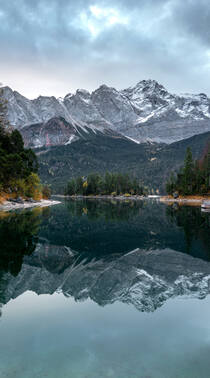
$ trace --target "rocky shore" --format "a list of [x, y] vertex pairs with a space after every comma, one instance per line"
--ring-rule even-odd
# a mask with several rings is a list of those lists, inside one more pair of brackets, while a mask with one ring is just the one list
[[209, 196], [190, 196], [174, 198], [169, 196], [162, 196], [159, 201], [170, 204], [176, 203], [182, 205], [196, 206], [200, 206], [205, 200], [209, 200]]
[[60, 203], [60, 201], [54, 200], [45, 200], [43, 199], [39, 201], [34, 201], [32, 202], [23, 200], [19, 202], [11, 201], [5, 201], [2, 203], [0, 203], [0, 211], [9, 211], [19, 209], [24, 209], [38, 207], [46, 207], [58, 204]]

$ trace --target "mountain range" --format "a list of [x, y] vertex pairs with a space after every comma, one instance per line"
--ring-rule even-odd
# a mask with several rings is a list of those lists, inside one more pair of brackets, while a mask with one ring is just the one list
[[66, 200], [58, 206], [43, 209], [39, 211], [28, 211], [9, 214], [1, 220], [0, 227], [0, 306], [29, 290], [39, 294], [52, 294], [56, 292], [82, 301], [89, 298], [102, 306], [119, 301], [135, 306], [139, 311], [154, 311], [166, 303], [168, 299], [184, 296], [188, 298], [204, 298], [210, 293], [210, 256], [209, 249], [210, 243], [209, 218], [207, 213], [202, 213], [198, 207], [184, 207], [176, 208], [146, 199], [142, 201], [127, 201], [82, 199]]
[[[177, 95], [169, 93], [163, 86], [154, 80], [144, 80], [139, 82], [134, 86], [123, 90], [119, 90], [103, 85], [91, 93], [83, 89], [78, 89], [75, 94], [69, 93], [64, 98], [48, 97], [40, 96], [34, 100], [30, 100], [8, 87], [3, 87], [3, 95], [8, 105], [8, 118], [11, 124], [20, 130], [25, 137], [25, 126], [36, 125], [35, 137], [32, 132], [29, 144], [38, 147], [46, 145], [64, 144], [76, 140], [75, 136], [79, 136], [81, 130], [86, 133], [93, 132], [108, 132], [112, 131], [132, 139], [137, 142], [153, 141], [159, 143], [172, 143], [210, 130], [210, 100], [205, 93]], [[61, 118], [68, 122], [69, 126], [67, 133], [67, 138], [55, 140], [54, 134], [51, 135], [48, 122], [51, 118]], [[60, 134], [64, 135], [66, 131], [61, 128]]]
[[178, 169], [183, 162], [186, 148], [191, 146], [193, 153], [193, 157], [197, 159], [201, 157], [210, 139], [210, 99], [205, 94], [189, 95], [191, 94], [179, 95], [170, 94], [162, 85], [153, 80], [144, 80], [131, 87], [120, 91], [110, 87], [103, 85], [91, 93], [86, 90], [79, 89], [73, 94], [67, 94], [64, 98], [48, 97], [40, 96], [36, 99], [30, 100], [8, 87], [3, 87], [3, 96], [7, 103], [8, 111], [7, 115], [11, 125], [19, 130], [23, 137], [25, 146], [33, 148], [37, 154], [39, 160], [41, 181], [50, 184], [54, 193], [62, 193], [67, 182], [70, 178], [80, 175], [86, 176], [90, 172], [103, 172], [108, 171], [128, 173], [139, 178], [144, 185], [164, 192], [165, 183], [172, 170]]

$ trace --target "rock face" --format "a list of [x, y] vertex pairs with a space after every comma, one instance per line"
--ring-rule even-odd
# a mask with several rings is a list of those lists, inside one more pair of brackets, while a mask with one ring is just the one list
[[64, 118], [60, 117], [54, 117], [49, 120], [45, 122], [29, 125], [24, 127], [20, 130], [23, 137], [24, 143], [26, 147], [35, 148], [48, 147], [61, 145], [68, 145], [77, 140], [82, 139], [87, 139], [96, 134], [106, 136], [125, 139], [125, 137], [116, 132], [111, 129], [102, 127], [102, 125], [98, 127], [91, 127], [82, 124], [75, 121], [67, 122]]
[[138, 142], [153, 141], [160, 143], [170, 143], [188, 138], [194, 135], [203, 133], [210, 130], [210, 99], [204, 94], [192, 95], [188, 94], [182, 95], [177, 95], [171, 94], [161, 85], [153, 80], [143, 80], [133, 87], [119, 91], [114, 88], [103, 85], [91, 93], [85, 90], [77, 90], [75, 94], [68, 94], [62, 99], [57, 99], [54, 97], [45, 97], [41, 96], [34, 100], [29, 100], [7, 87], [3, 88], [3, 94], [8, 103], [8, 117], [12, 125], [21, 129], [27, 125], [45, 123], [54, 117], [61, 117], [72, 124], [76, 124], [94, 130], [106, 129], [111, 129], [126, 136], [134, 139]]
[[3, 303], [7, 303], [11, 298], [15, 298], [30, 289], [38, 294], [52, 294], [57, 291], [61, 292], [68, 297], [73, 297], [77, 300], [83, 300], [90, 298], [101, 306], [119, 301], [135, 306], [139, 311], [151, 312], [162, 306], [168, 299], [183, 295], [203, 299], [210, 291], [210, 263], [170, 249], [160, 250], [135, 250], [124, 255], [111, 255], [97, 260], [87, 261], [74, 251], [67, 247], [44, 244], [39, 244], [33, 255], [25, 258], [20, 272], [16, 278], [7, 272], [4, 277]]

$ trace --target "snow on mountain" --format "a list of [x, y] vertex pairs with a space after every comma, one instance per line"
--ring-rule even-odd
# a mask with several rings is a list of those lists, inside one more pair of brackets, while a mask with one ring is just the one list
[[93, 102], [92, 103], [91, 95], [88, 91], [80, 89], [76, 91], [75, 95], [70, 94], [64, 97], [63, 104], [67, 110], [69, 114], [71, 114], [73, 118], [74, 118], [81, 122], [85, 122], [88, 125], [98, 127], [102, 126], [103, 127], [112, 127], [112, 125], [107, 119], [103, 117]]
[[67, 298], [72, 296], [75, 300], [83, 301], [89, 298], [102, 306], [119, 301], [134, 306], [138, 310], [144, 312], [152, 312], [164, 305], [171, 298], [177, 298], [181, 297], [202, 299], [209, 295], [210, 289], [210, 268], [209, 263], [182, 253], [170, 249], [160, 250], [141, 250], [137, 249], [124, 255], [110, 255], [109, 258], [93, 259], [89, 262], [78, 258], [79, 254], [68, 247], [45, 244], [38, 244], [34, 253], [30, 256], [26, 256], [18, 276], [13, 276], [9, 273], [5, 273], [4, 278], [5, 285], [4, 290], [4, 304], [28, 290], [41, 294], [52, 294], [56, 292], [63, 293]]
[[194, 135], [202, 133], [210, 130], [210, 100], [205, 94], [191, 95], [174, 95], [169, 93], [164, 87], [153, 80], [143, 80], [133, 87], [123, 90], [122, 92], [129, 100], [132, 104], [134, 111], [138, 116], [134, 124], [131, 125], [129, 136], [139, 140], [152, 140], [152, 141], [169, 143], [188, 138]]
[[103, 85], [91, 93], [84, 89], [77, 90], [75, 94], [67, 94], [63, 99], [59, 98], [39, 96], [37, 99], [29, 100], [8, 87], [3, 88], [4, 97], [8, 102], [8, 117], [12, 125], [21, 129], [26, 126], [39, 123], [46, 123], [50, 118], [57, 117], [61, 117], [72, 124], [79, 125], [87, 130], [99, 131], [103, 132], [107, 129], [111, 129], [128, 137], [138, 142], [153, 141], [158, 142], [169, 143], [188, 138], [194, 135], [203, 133], [210, 130], [210, 99], [203, 93], [194, 95], [188, 94], [179, 95], [171, 94], [161, 85], [154, 80], [143, 80], [132, 87], [119, 91], [114, 88]]

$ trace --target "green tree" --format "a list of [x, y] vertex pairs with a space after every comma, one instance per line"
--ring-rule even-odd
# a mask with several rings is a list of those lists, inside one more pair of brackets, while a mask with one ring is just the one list
[[76, 178], [75, 183], [75, 190], [77, 194], [83, 194], [83, 180], [81, 176], [80, 176]]
[[65, 191], [65, 195], [71, 195], [69, 196], [74, 195], [76, 194], [76, 184], [74, 179], [72, 179], [72, 180], [68, 182], [67, 187]]
[[109, 195], [113, 193], [120, 194], [130, 193], [131, 194], [143, 194], [143, 188], [139, 183], [136, 178], [130, 178], [128, 174], [112, 173], [106, 172], [105, 176], [102, 176], [96, 173], [92, 173], [88, 175], [87, 179], [85, 179], [78, 177], [69, 181], [65, 190], [65, 194], [68, 195], [80, 194], [87, 195], [96, 195], [100, 194], [102, 195], [106, 194]]
[[209, 191], [210, 187], [210, 144], [209, 144], [207, 153], [206, 154], [204, 158], [203, 164], [203, 168], [204, 184], [205, 192], [207, 193]]
[[194, 169], [194, 164], [192, 156], [192, 152], [189, 146], [186, 151], [185, 160], [184, 159], [183, 177], [183, 189], [184, 193], [182, 194], [192, 194], [193, 190]]
[[204, 156], [205, 157], [198, 161], [193, 161], [191, 149], [187, 148], [184, 163], [184, 165], [178, 172], [175, 178], [173, 174], [172, 174], [166, 185], [166, 190], [168, 194], [172, 194], [174, 190], [178, 191], [181, 194], [187, 195], [194, 194], [205, 194], [209, 193], [210, 187], [210, 142], [207, 147], [206, 152]]
[[[18, 130], [12, 130], [7, 120], [6, 105], [2, 95], [2, 90], [0, 90], [0, 186], [1, 190], [7, 191], [9, 192], [14, 191], [18, 195], [25, 195], [28, 190], [28, 183], [33, 175], [37, 173], [38, 169], [38, 165], [37, 158], [34, 152], [30, 149], [25, 149], [23, 140], [21, 135]], [[34, 194], [35, 192], [37, 198], [37, 186], [34, 190]], [[38, 178], [37, 174], [34, 178], [35, 187], [36, 186], [35, 177]]]
[[38, 175], [35, 173], [33, 172], [26, 178], [25, 183], [26, 181], [26, 187], [25, 194], [27, 197], [31, 197], [38, 200], [39, 199], [40, 199], [41, 192], [41, 188], [40, 179]]

